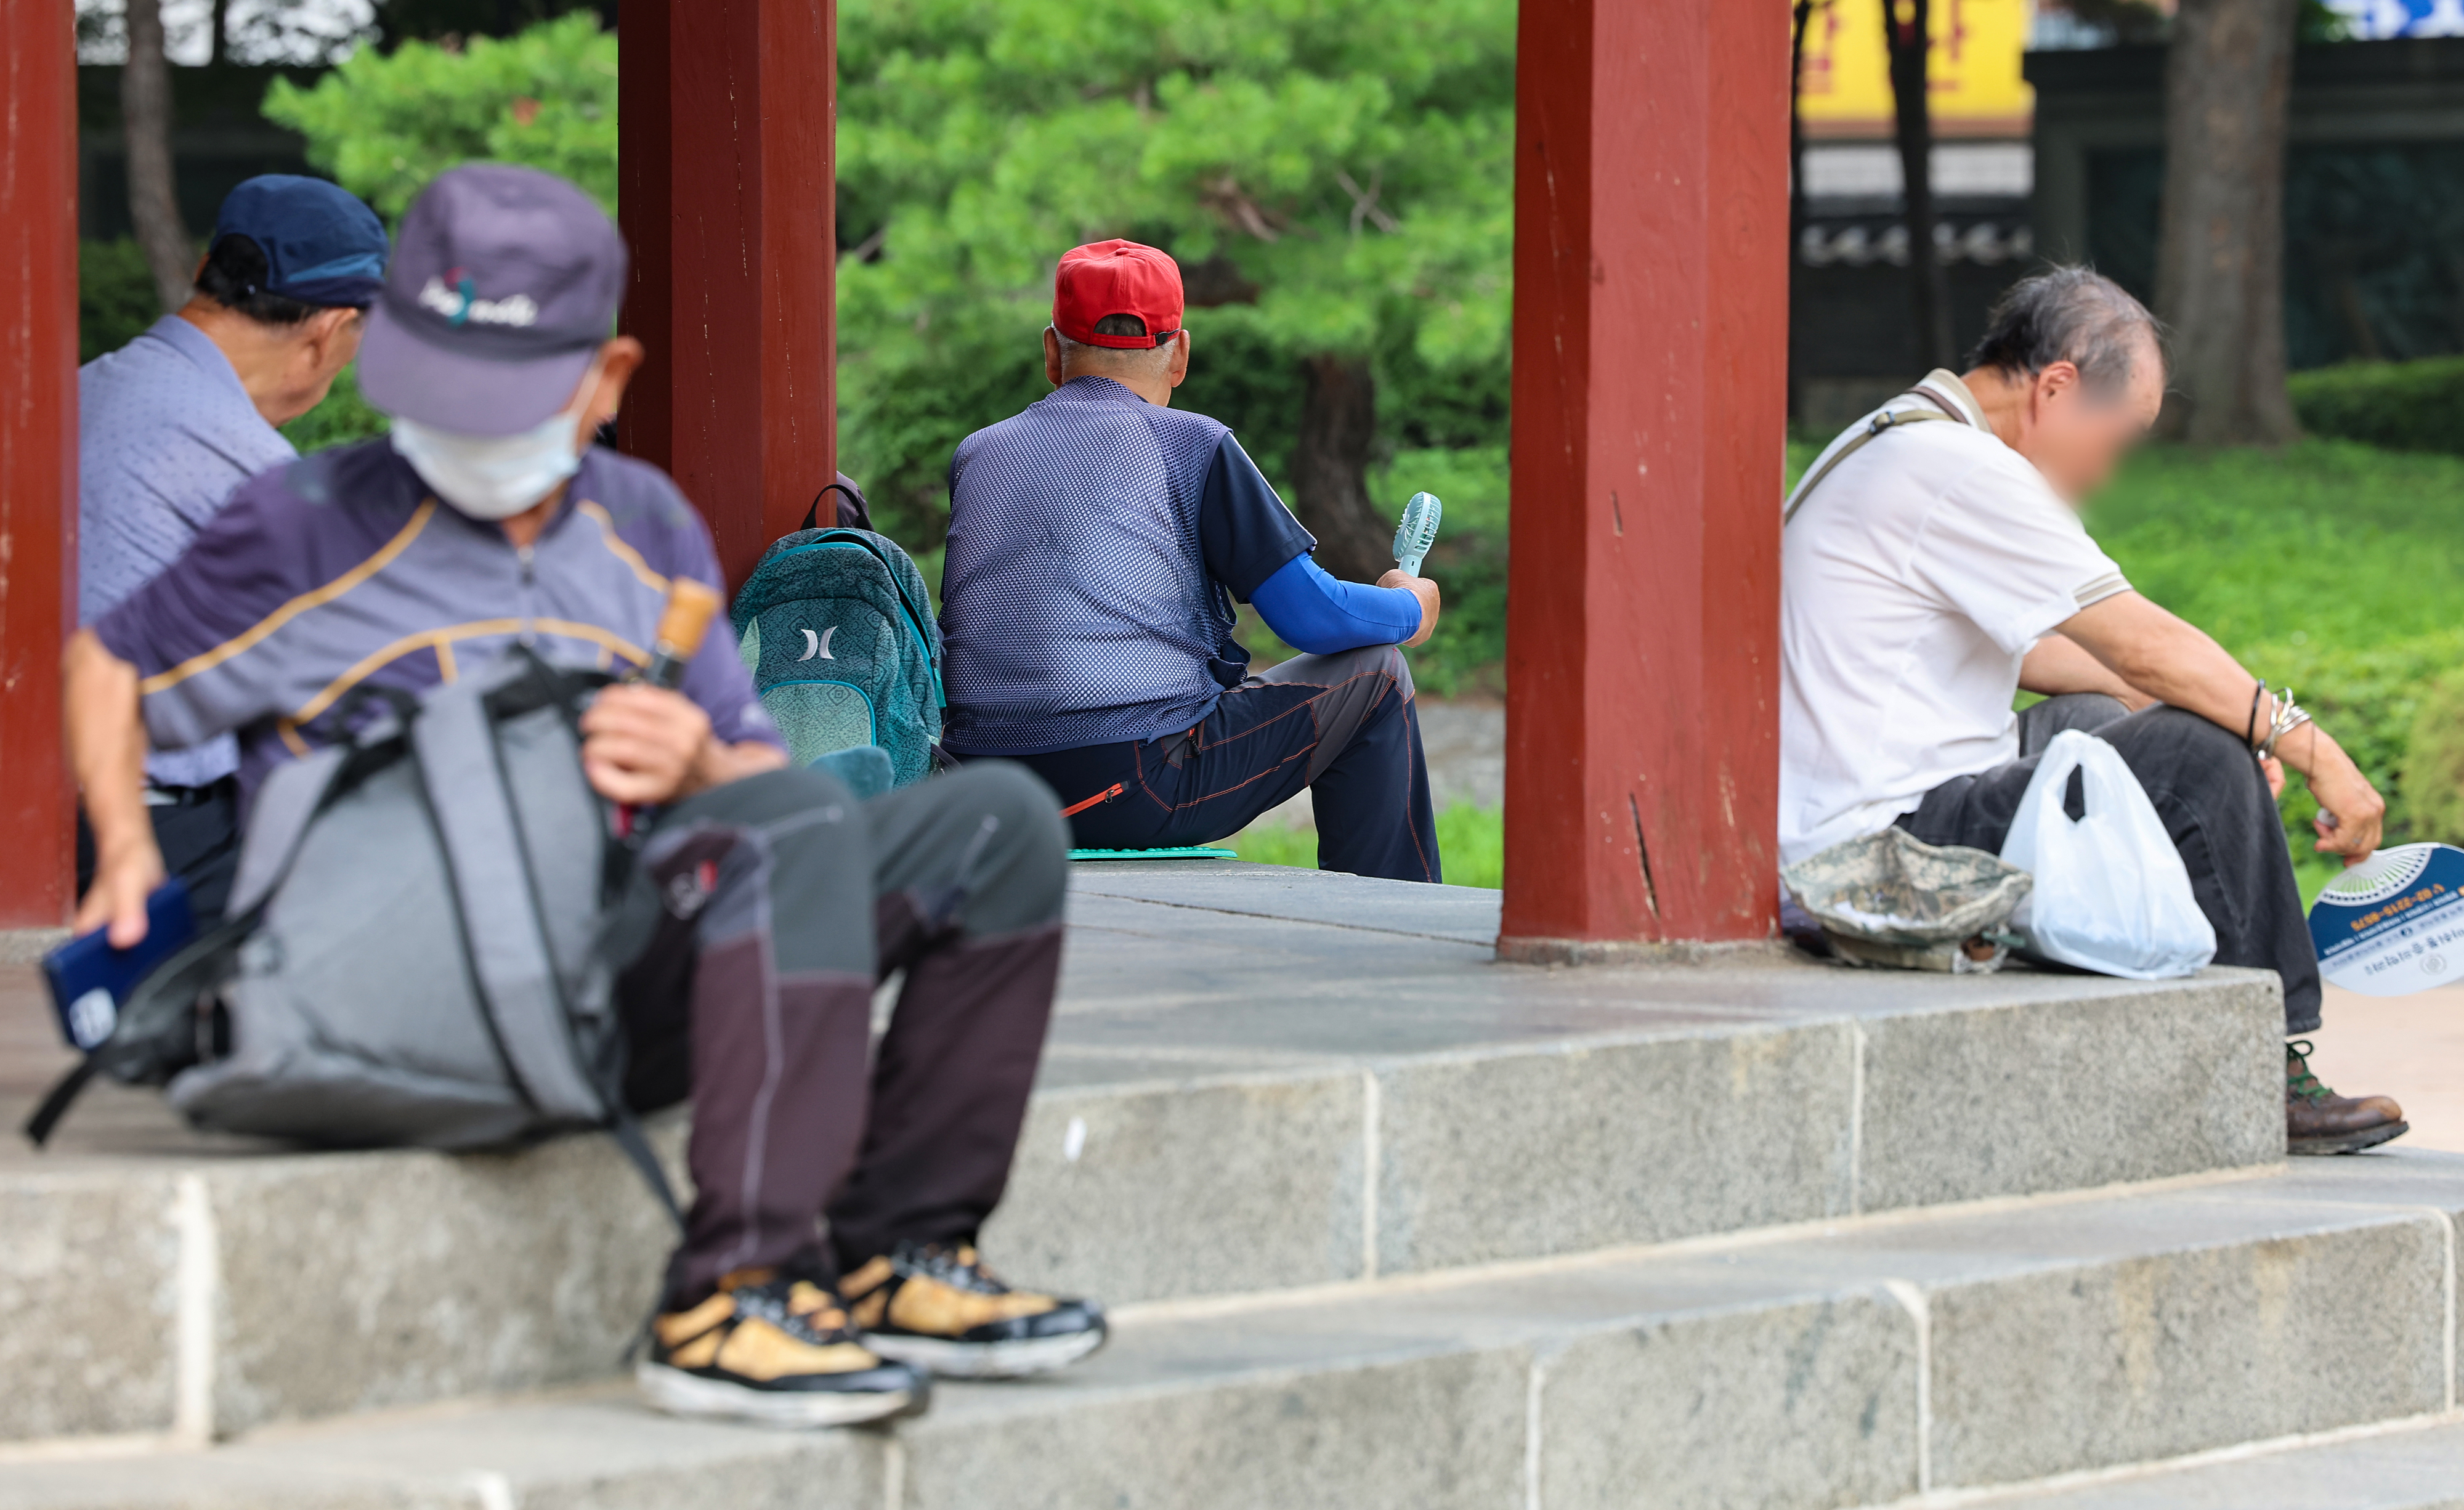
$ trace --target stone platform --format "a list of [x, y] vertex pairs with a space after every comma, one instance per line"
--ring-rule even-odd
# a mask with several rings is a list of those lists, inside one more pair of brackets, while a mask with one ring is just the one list
[[[1112, 1302], [1117, 1340], [1081, 1369], [1021, 1387], [945, 1388], [933, 1414], [889, 1432], [791, 1437], [660, 1420], [606, 1381], [642, 1312], [666, 1234], [628, 1169], [595, 1139], [510, 1155], [307, 1154], [204, 1143], [128, 1092], [81, 1107], [52, 1155], [0, 1155], [0, 1505], [1856, 1505], [2028, 1486], [2263, 1442], [2436, 1417], [2453, 1409], [2453, 1218], [2464, 1210], [2464, 1159], [2384, 1156], [2282, 1167], [2278, 999], [2272, 977], [2225, 970], [2160, 986], [2013, 971], [1987, 979], [1849, 971], [1770, 953], [1703, 966], [1553, 969], [1493, 963], [1496, 894], [1204, 862], [1079, 866], [1064, 998], [1008, 1201], [984, 1241], [1005, 1273]], [[21, 989], [10, 1092], [40, 1077]]]

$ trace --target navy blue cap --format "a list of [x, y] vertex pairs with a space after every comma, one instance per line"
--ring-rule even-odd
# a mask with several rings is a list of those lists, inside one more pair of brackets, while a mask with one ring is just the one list
[[213, 234], [214, 244], [231, 234], [248, 235], [263, 252], [270, 270], [262, 290], [313, 305], [363, 307], [373, 302], [382, 286], [389, 247], [383, 224], [370, 207], [331, 182], [298, 175], [270, 174], [250, 178], [231, 190], [222, 203]]
[[370, 311], [358, 360], [360, 389], [370, 405], [390, 415], [465, 435], [506, 436], [540, 424], [567, 406], [613, 327], [626, 286], [628, 255], [617, 228], [586, 193], [561, 177], [538, 169], [505, 164], [469, 164], [443, 172], [410, 204], [400, 224], [400, 244], [381, 298]]

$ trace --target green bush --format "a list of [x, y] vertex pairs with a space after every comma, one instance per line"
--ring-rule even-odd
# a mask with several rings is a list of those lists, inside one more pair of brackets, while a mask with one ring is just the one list
[[2297, 415], [2303, 426], [2317, 434], [2353, 440], [2391, 450], [2464, 454], [2464, 356], [2448, 356], [2395, 363], [2353, 363], [2295, 374], [2288, 384]]
[[390, 51], [363, 47], [306, 90], [280, 77], [270, 85], [261, 110], [267, 119], [306, 137], [308, 159], [393, 222], [433, 176], [465, 161], [485, 160], [521, 164], [560, 173], [592, 194], [612, 214], [617, 198], [617, 41], [591, 11], [580, 11], [529, 28], [512, 38], [473, 37], [458, 48], [410, 40]]
[[2405, 795], [2412, 838], [2464, 843], [2464, 674], [2450, 674], [2423, 692], [2418, 700], [2405, 756]]
[[138, 244], [131, 238], [113, 241], [81, 241], [79, 245], [79, 362], [85, 363], [127, 344], [149, 327], [163, 313], [149, 268]]
[[[2300, 703], [2331, 732], [2388, 801], [2387, 843], [2440, 836], [2424, 829], [2422, 813], [2408, 782], [2409, 747], [2431, 686], [2464, 665], [2464, 628], [2368, 647], [2279, 644], [2233, 647], [2243, 662], [2279, 687], [2290, 684]], [[2297, 855], [2308, 854], [2317, 834], [2310, 825], [2318, 810], [2299, 777], [2288, 781], [2281, 808]]]
[[281, 427], [281, 432], [302, 455], [339, 444], [346, 444], [386, 433], [390, 425], [386, 417], [367, 404], [357, 387], [355, 365], [339, 374], [327, 397], [315, 408]]

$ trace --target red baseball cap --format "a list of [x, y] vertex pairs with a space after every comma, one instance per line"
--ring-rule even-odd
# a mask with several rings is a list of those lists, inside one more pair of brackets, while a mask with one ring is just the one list
[[[1056, 273], [1053, 325], [1062, 336], [1078, 344], [1119, 349], [1149, 348], [1159, 345], [1180, 329], [1184, 304], [1182, 280], [1175, 259], [1160, 250], [1121, 238], [1076, 247], [1061, 258]], [[1133, 315], [1145, 322], [1147, 336], [1097, 334], [1097, 321], [1115, 315]]]

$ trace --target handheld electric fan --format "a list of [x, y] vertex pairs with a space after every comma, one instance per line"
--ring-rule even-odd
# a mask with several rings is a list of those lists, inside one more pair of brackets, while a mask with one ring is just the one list
[[1442, 515], [1442, 502], [1434, 495], [1424, 491], [1414, 494], [1405, 506], [1394, 540], [1394, 552], [1398, 568], [1410, 576], [1419, 576], [1425, 557], [1438, 534]]

